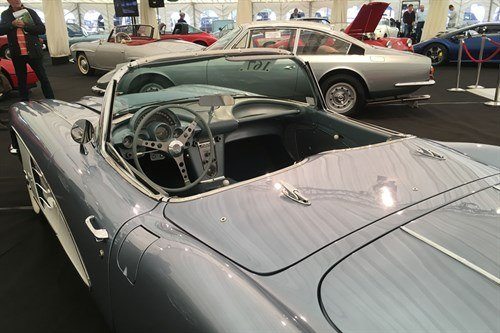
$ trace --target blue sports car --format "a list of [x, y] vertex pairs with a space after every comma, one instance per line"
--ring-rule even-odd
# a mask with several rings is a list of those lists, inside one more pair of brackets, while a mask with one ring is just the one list
[[[481, 43], [481, 36], [483, 32], [494, 42], [486, 41], [483, 58], [485, 59], [491, 56], [496, 52], [498, 52], [489, 62], [500, 63], [500, 52], [497, 51], [500, 40], [500, 23], [496, 22], [489, 23], [480, 23], [459, 29], [446, 32], [428, 40], [414, 45], [414, 52], [422, 54], [427, 56], [431, 59], [434, 66], [443, 64], [447, 62], [455, 62], [458, 60], [459, 42], [458, 35], [465, 35], [470, 37], [465, 39], [465, 44], [471, 55], [478, 60]], [[464, 50], [462, 57], [462, 61], [470, 62], [471, 61]]]

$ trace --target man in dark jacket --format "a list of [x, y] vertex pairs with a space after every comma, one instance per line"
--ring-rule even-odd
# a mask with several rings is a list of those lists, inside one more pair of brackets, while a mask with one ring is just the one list
[[411, 37], [412, 28], [415, 21], [415, 13], [413, 9], [413, 5], [411, 3], [407, 8], [403, 15], [404, 31], [404, 37]]
[[[43, 59], [42, 47], [38, 35], [45, 34], [45, 27], [41, 20], [35, 11], [23, 6], [21, 0], [8, 0], [10, 7], [1, 14], [0, 29], [0, 35], [7, 35], [8, 39], [8, 43], [19, 84], [19, 89], [21, 100], [26, 101], [29, 99], [29, 91], [27, 85], [27, 64], [29, 64], [39, 79], [45, 98], [54, 99], [54, 94], [43, 65]], [[23, 21], [15, 18], [14, 13], [25, 8], [31, 16], [33, 24], [27, 24]]]

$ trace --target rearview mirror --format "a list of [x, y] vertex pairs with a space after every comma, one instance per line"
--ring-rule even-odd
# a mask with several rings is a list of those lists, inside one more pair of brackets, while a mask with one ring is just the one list
[[208, 106], [212, 107], [227, 106], [234, 105], [235, 103], [234, 99], [232, 96], [228, 95], [207, 95], [205, 96], [201, 96], [199, 99], [199, 105], [202, 106]]
[[91, 141], [94, 136], [95, 131], [92, 123], [88, 120], [84, 119], [80, 119], [75, 122], [71, 129], [71, 133], [72, 139], [76, 142], [80, 144], [80, 152], [83, 154], [88, 154], [84, 146], [87, 143]]

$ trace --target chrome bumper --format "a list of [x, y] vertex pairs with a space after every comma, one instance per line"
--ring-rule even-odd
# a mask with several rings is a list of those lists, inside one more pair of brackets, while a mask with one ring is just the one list
[[395, 87], [411, 87], [416, 86], [420, 87], [425, 86], [430, 86], [435, 84], [435, 80], [429, 79], [431, 80], [426, 81], [408, 82], [401, 83], [397, 83], [396, 82]]
[[105, 93], [105, 89], [100, 88], [97, 86], [93, 86], [91, 89], [94, 93], [102, 95]]

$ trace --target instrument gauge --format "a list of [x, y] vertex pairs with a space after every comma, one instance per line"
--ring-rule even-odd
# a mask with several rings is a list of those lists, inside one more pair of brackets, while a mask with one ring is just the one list
[[122, 142], [123, 146], [128, 149], [132, 148], [133, 141], [133, 137], [131, 135], [127, 135], [123, 138]]
[[168, 139], [171, 135], [171, 130], [169, 126], [165, 124], [159, 124], [154, 130], [154, 134], [157, 140], [162, 141], [164, 141]]

